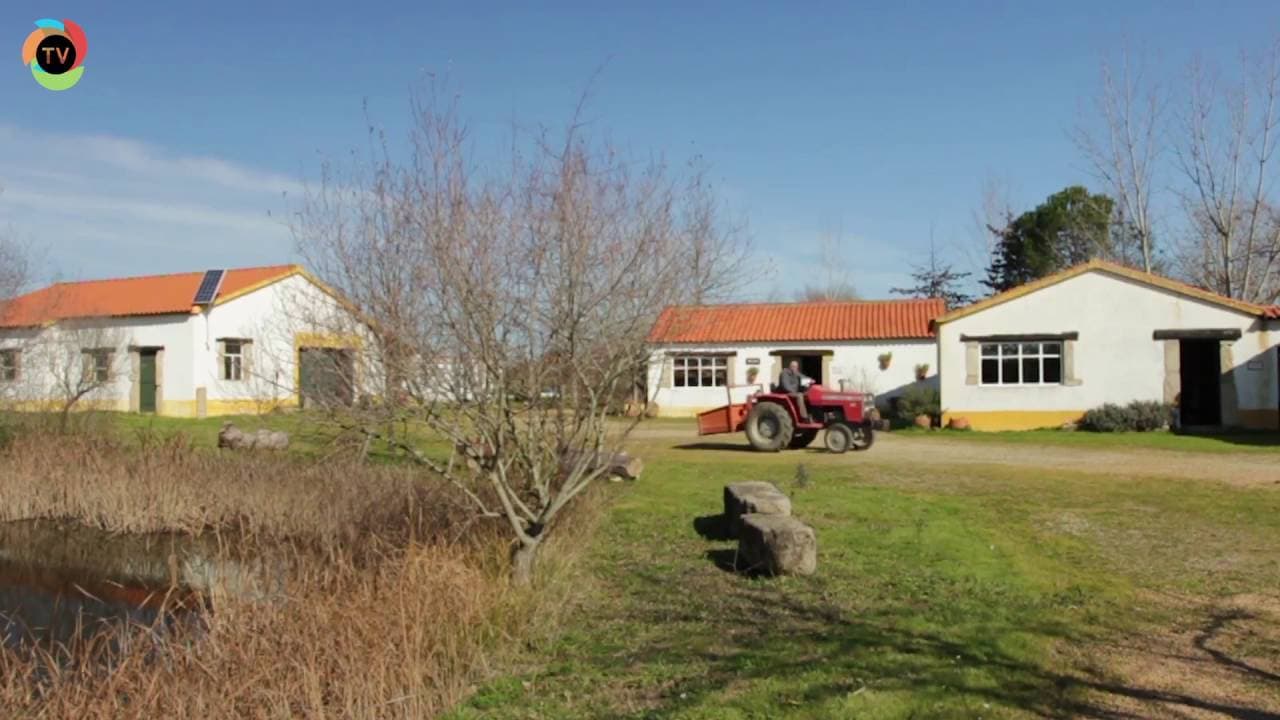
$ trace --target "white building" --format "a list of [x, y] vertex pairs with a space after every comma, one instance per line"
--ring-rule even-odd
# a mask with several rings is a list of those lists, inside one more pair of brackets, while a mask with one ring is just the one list
[[776, 382], [781, 371], [792, 359], [800, 362], [803, 373], [826, 386], [872, 392], [883, 405], [916, 383], [936, 384], [937, 349], [929, 322], [944, 311], [942, 300], [908, 300], [717, 305], [666, 308], [655, 324], [649, 338], [654, 351], [647, 377], [649, 396], [662, 416], [687, 416], [731, 402], [742, 402], [748, 394]]
[[317, 321], [344, 311], [337, 296], [299, 267], [291, 265], [55, 284], [0, 304], [0, 403], [27, 409], [54, 409], [78, 395], [76, 406], [190, 417], [257, 412], [312, 402], [352, 402], [356, 393], [358, 339], [308, 330], [335, 324]]
[[1178, 405], [1183, 426], [1229, 426], [1276, 429], [1280, 420], [1280, 393], [1277, 386], [1280, 333], [1280, 311], [1230, 299], [1161, 277], [1096, 260], [948, 313], [936, 319], [943, 418], [966, 417], [975, 429], [993, 430], [1053, 427], [1079, 420], [1085, 411], [1107, 403], [1153, 400]]

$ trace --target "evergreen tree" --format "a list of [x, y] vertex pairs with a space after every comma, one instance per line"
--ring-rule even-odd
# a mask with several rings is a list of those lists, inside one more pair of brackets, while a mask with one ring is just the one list
[[997, 240], [984, 284], [996, 292], [1002, 292], [1077, 264], [1098, 257], [1111, 258], [1112, 231], [1111, 220], [1114, 204], [1111, 198], [1103, 194], [1092, 194], [1083, 186], [1071, 186], [1049, 197], [1037, 207], [1016, 217], [1010, 215], [1004, 228], [988, 227]]
[[942, 298], [949, 309], [965, 305], [972, 301], [972, 297], [961, 289], [961, 283], [972, 273], [955, 271], [953, 265], [941, 261], [931, 240], [929, 257], [924, 265], [912, 265], [911, 276], [915, 284], [908, 288], [891, 288], [891, 293], [920, 298]]

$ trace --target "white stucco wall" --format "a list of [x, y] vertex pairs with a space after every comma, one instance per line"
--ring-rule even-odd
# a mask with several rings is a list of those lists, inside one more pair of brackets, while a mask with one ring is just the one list
[[[882, 401], [894, 397], [916, 382], [915, 367], [920, 364], [929, 364], [927, 382], [936, 382], [937, 365], [936, 344], [931, 340], [898, 340], [894, 341], [860, 341], [801, 343], [685, 345], [656, 345], [648, 370], [647, 385], [651, 400], [657, 404], [660, 414], [666, 416], [685, 416], [726, 404], [728, 396], [724, 387], [662, 387], [663, 367], [672, 355], [691, 355], [735, 352], [730, 381], [731, 385], [746, 385], [750, 359], [758, 361], [759, 375], [756, 382], [767, 386], [774, 373], [774, 363], [781, 359], [769, 353], [791, 351], [808, 352], [831, 351], [830, 378], [824, 378], [824, 384], [838, 389], [842, 379], [848, 388], [875, 393]], [[744, 387], [731, 389], [733, 402], [741, 402], [757, 388]], [[881, 371], [877, 357], [889, 351], [893, 356], [888, 368]]]
[[[1107, 402], [1124, 403], [1134, 400], [1164, 400], [1164, 342], [1153, 338], [1154, 330], [1239, 329], [1243, 337], [1231, 344], [1238, 409], [1275, 412], [1277, 375], [1274, 333], [1266, 331], [1260, 318], [1096, 270], [1085, 273], [965, 317], [940, 324], [938, 334], [942, 404], [945, 415], [968, 417], [977, 427], [1002, 425], [1025, 427], [1058, 425], [1068, 417]], [[966, 385], [965, 336], [1057, 334], [1079, 332], [1074, 348], [1075, 375], [1080, 385], [1016, 386]]]
[[112, 347], [111, 380], [83, 396], [80, 402], [87, 406], [108, 409], [128, 410], [133, 386], [130, 348], [162, 348], [164, 353], [158, 373], [160, 391], [156, 399], [163, 402], [189, 395], [192, 387], [192, 345], [189, 330], [190, 315], [164, 315], [127, 318], [108, 318], [57, 325], [37, 330], [16, 330], [0, 331], [0, 348], [12, 348], [21, 351], [21, 376], [17, 381], [0, 390], [0, 398], [27, 405], [60, 404], [79, 383], [83, 349]]
[[[0, 348], [21, 350], [22, 377], [14, 383], [0, 383], [0, 401], [34, 405], [58, 400], [58, 375], [65, 376], [69, 367], [78, 373], [80, 347], [114, 346], [113, 381], [84, 397], [84, 406], [128, 411], [133, 387], [130, 347], [161, 347], [159, 413], [189, 417], [198, 413], [197, 390], [205, 388], [204, 410], [210, 415], [259, 412], [296, 403], [296, 344], [344, 343], [336, 329], [351, 325], [334, 320], [343, 311], [337, 301], [303, 276], [295, 275], [195, 314], [115, 318], [76, 322], [74, 331], [66, 323], [41, 330], [0, 330]], [[240, 382], [220, 379], [218, 340], [224, 338], [249, 339], [249, 376]]]

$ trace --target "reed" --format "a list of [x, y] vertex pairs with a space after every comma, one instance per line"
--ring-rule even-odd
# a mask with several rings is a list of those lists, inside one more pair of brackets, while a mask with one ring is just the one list
[[[281, 595], [263, 600], [223, 593], [205, 599], [211, 608], [191, 622], [159, 621], [151, 627], [108, 625], [63, 645], [33, 644], [0, 650], [0, 716], [106, 718], [202, 717], [221, 718], [420, 718], [434, 716], [458, 701], [482, 677], [555, 628], [575, 585], [582, 583], [574, 559], [591, 522], [574, 522], [547, 553], [537, 587], [516, 591], [506, 581], [507, 545], [496, 528], [473, 521], [448, 490], [408, 468], [335, 461], [320, 463], [267, 454], [233, 455], [194, 450], [178, 440], [130, 448], [94, 434], [57, 437], [19, 434], [0, 449], [0, 519], [59, 518], [119, 532], [228, 533], [236, 556], [283, 544], [298, 548]], [[590, 501], [576, 512], [597, 514]]]

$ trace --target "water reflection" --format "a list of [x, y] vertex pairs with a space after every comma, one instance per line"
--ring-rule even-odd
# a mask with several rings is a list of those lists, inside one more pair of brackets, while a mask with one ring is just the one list
[[162, 629], [176, 622], [190, 622], [226, 594], [266, 600], [283, 592], [284, 554], [235, 558], [224, 539], [216, 536], [140, 535], [113, 534], [72, 523], [45, 521], [0, 522], [0, 628], [5, 646], [13, 647], [30, 641], [66, 644], [99, 630], [104, 623], [130, 623]]

